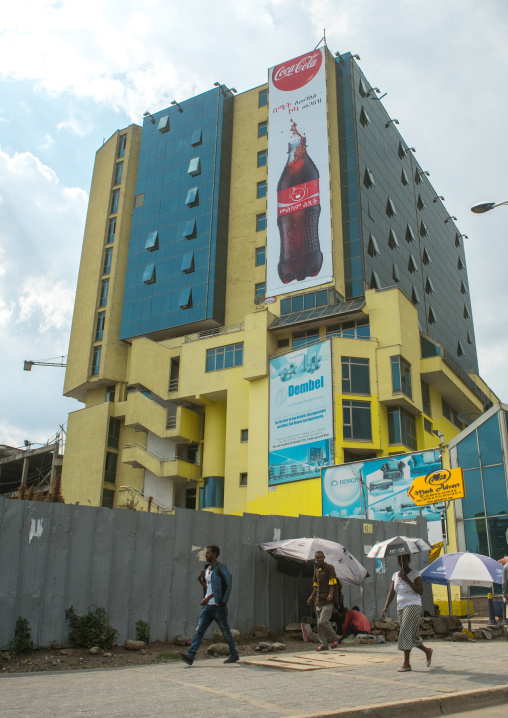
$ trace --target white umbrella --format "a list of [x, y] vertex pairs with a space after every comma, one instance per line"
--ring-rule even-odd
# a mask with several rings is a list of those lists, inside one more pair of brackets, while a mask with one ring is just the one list
[[397, 536], [390, 539], [376, 543], [366, 555], [370, 558], [383, 558], [390, 555], [412, 554], [422, 552], [429, 551], [433, 548], [427, 540], [420, 538], [413, 538], [402, 536]]
[[288, 569], [295, 566], [295, 562], [301, 563], [302, 567], [308, 562], [314, 562], [316, 551], [324, 552], [326, 562], [332, 564], [335, 568], [337, 577], [342, 583], [347, 584], [361, 585], [368, 572], [342, 544], [319, 538], [299, 538], [260, 544], [260, 549], [267, 551], [277, 560], [283, 571], [286, 560]]

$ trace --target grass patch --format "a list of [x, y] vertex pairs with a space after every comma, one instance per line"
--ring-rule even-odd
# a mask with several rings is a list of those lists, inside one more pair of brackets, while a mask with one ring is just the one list
[[180, 657], [177, 651], [168, 651], [166, 652], [162, 652], [157, 654], [156, 658], [159, 660], [178, 660]]

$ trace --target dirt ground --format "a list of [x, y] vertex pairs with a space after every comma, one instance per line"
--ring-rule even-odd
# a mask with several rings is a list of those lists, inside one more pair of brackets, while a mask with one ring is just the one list
[[[101, 651], [96, 655], [90, 655], [86, 649], [70, 648], [54, 648], [40, 649], [17, 655], [6, 651], [0, 652], [0, 673], [24, 673], [31, 672], [114, 668], [162, 663], [179, 659], [177, 651], [185, 652], [188, 648], [165, 642], [156, 641], [146, 645], [142, 651], [128, 651], [122, 646], [115, 646], [106, 652]], [[304, 643], [300, 637], [296, 638], [286, 633], [270, 634], [268, 638], [259, 639], [249, 636], [242, 636], [237, 643], [239, 656], [261, 655], [254, 648], [260, 641], [281, 642], [285, 644], [287, 652], [312, 651], [318, 647], [315, 643]], [[197, 660], [210, 659], [206, 649], [215, 641], [204, 639], [197, 654]]]

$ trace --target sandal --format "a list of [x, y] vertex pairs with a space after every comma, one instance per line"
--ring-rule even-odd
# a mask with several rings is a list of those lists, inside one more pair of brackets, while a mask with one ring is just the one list
[[400, 668], [396, 670], [399, 672], [409, 672], [413, 669], [411, 667], [405, 668], [407, 667], [400, 667]]
[[430, 667], [432, 659], [433, 649], [430, 649], [430, 655], [427, 660], [426, 662], [426, 666], [429, 667]]

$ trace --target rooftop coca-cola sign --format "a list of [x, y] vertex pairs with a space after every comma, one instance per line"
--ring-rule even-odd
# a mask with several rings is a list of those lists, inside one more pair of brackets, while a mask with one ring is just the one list
[[282, 91], [291, 91], [299, 89], [305, 85], [317, 75], [322, 63], [322, 52], [320, 49], [296, 58], [274, 67], [272, 74], [272, 80], [275, 87]]

